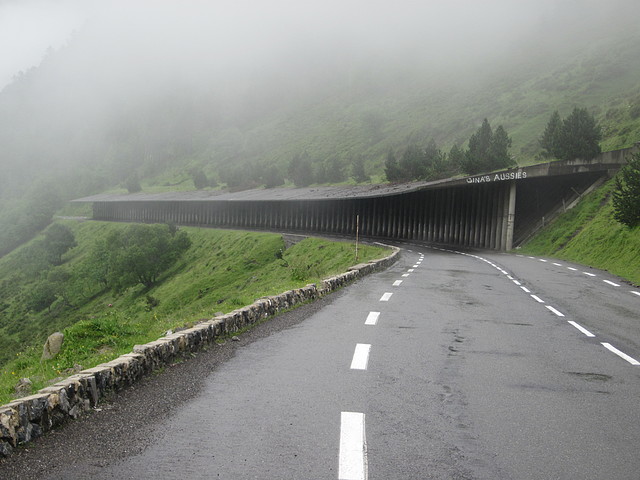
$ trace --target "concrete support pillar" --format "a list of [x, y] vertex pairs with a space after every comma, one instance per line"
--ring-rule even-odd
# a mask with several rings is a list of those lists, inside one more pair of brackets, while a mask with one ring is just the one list
[[515, 218], [516, 194], [516, 181], [514, 180], [510, 182], [508, 187], [507, 200], [505, 207], [505, 216], [504, 247], [503, 245], [504, 250], [511, 250], [513, 247], [513, 241]]

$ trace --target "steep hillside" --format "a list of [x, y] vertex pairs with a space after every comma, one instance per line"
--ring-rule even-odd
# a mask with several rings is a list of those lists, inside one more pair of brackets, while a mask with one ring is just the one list
[[640, 35], [634, 25], [589, 30], [588, 41], [575, 35], [563, 43], [560, 37], [538, 38], [535, 45], [519, 41], [481, 61], [468, 58], [433, 60], [432, 56], [421, 57], [419, 44], [397, 59], [382, 54], [359, 57], [342, 52], [334, 59], [325, 53], [316, 62], [312, 56], [295, 71], [285, 64], [253, 65], [249, 71], [230, 72], [229, 79], [215, 71], [215, 83], [205, 76], [153, 71], [140, 75], [137, 69], [94, 64], [88, 60], [107, 54], [103, 46], [83, 50], [79, 40], [60, 50], [50, 52], [41, 65], [26, 72], [0, 92], [0, 237], [0, 256], [13, 249], [50, 223], [52, 214], [70, 199], [110, 190], [126, 191], [127, 182], [139, 182], [145, 191], [195, 189], [195, 172], [203, 173], [210, 188], [258, 187], [273, 178], [290, 178], [289, 165], [295, 157], [307, 157], [332, 183], [349, 182], [352, 162], [360, 158], [373, 182], [385, 182], [383, 163], [390, 149], [400, 155], [410, 144], [425, 145], [432, 138], [444, 152], [454, 144], [464, 144], [486, 117], [494, 127], [502, 124], [513, 139], [511, 151], [517, 163], [524, 166], [540, 159], [538, 140], [553, 110], [565, 116], [575, 107], [587, 107], [604, 128], [603, 150], [627, 147], [640, 140]]
[[615, 183], [611, 181], [604, 186], [588, 195], [573, 209], [565, 213], [522, 247], [521, 252], [536, 255], [543, 255], [568, 260], [606, 270], [628, 280], [636, 285], [640, 285], [640, 228], [629, 229], [613, 219], [613, 209], [611, 201], [611, 194]]

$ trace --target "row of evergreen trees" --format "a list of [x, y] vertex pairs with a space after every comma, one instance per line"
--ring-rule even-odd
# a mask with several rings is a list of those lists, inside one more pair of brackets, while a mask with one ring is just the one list
[[[460, 174], [474, 175], [514, 166], [516, 163], [509, 150], [513, 142], [501, 124], [494, 131], [486, 117], [478, 130], [471, 135], [465, 149], [455, 143], [448, 153], [443, 152], [432, 139], [425, 146], [410, 144], [399, 157], [392, 149], [386, 158], [384, 169], [387, 180], [391, 182], [401, 182], [419, 180], [434, 180]], [[282, 186], [287, 178], [300, 188], [316, 183], [339, 183], [351, 178], [358, 183], [368, 182], [370, 178], [366, 171], [364, 157], [360, 155], [353, 157], [347, 166], [336, 156], [320, 161], [312, 158], [306, 153], [293, 156], [286, 168], [274, 165], [243, 169], [236, 165], [227, 165], [219, 171], [220, 180], [231, 188], [251, 188], [263, 185], [267, 188]], [[591, 159], [600, 153], [599, 143], [602, 137], [602, 132], [594, 117], [585, 108], [575, 108], [567, 118], [562, 119], [557, 111], [553, 113], [540, 140], [544, 157], [568, 160], [576, 158]], [[199, 188], [215, 185], [215, 181], [207, 178], [202, 169], [195, 169], [192, 173], [194, 185]]]
[[390, 182], [418, 180], [432, 180], [449, 177], [458, 173], [474, 174], [504, 168], [515, 165], [515, 161], [508, 152], [512, 142], [502, 124], [493, 130], [488, 120], [485, 118], [480, 128], [470, 137], [467, 150], [462, 148], [455, 143], [448, 154], [441, 151], [437, 146], [434, 140], [430, 140], [425, 148], [420, 148], [417, 144], [410, 145], [398, 159], [393, 151], [389, 152], [385, 165], [385, 175]]

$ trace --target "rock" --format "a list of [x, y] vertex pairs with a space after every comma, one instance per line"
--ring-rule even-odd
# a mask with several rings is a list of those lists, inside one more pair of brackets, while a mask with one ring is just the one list
[[9, 443], [2, 441], [0, 441], [0, 457], [4, 457], [8, 456], [12, 453], [13, 449]]
[[21, 378], [18, 382], [14, 388], [16, 395], [20, 397], [30, 395], [32, 390], [32, 381], [28, 378]]
[[237, 336], [232, 336], [231, 340], [235, 342], [241, 341], [240, 340], [238, 336]]
[[45, 343], [42, 358], [42, 360], [49, 360], [55, 358], [60, 351], [64, 340], [64, 335], [60, 332], [55, 332], [49, 336]]

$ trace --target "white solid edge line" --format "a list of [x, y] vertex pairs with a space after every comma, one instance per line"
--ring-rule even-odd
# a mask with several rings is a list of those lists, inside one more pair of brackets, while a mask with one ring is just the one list
[[394, 280], [393, 286], [400, 286], [402, 284], [403, 280], [396, 280], [395, 282]]
[[380, 301], [388, 301], [391, 297], [394, 294], [390, 292], [385, 292], [380, 299]]
[[560, 317], [564, 317], [564, 314], [559, 311], [553, 307], [549, 305], [546, 305], [544, 306], [556, 315]]
[[380, 315], [380, 312], [373, 311], [369, 312], [369, 313], [365, 322], [365, 325], [376, 325]]
[[367, 460], [366, 445], [365, 422], [365, 414], [357, 412], [341, 412], [339, 460], [338, 480], [366, 480], [367, 476]]
[[640, 365], [640, 362], [639, 362], [633, 358], [614, 347], [610, 344], [605, 342], [601, 342], [602, 345], [609, 350], [615, 354], [622, 358], [628, 362], [633, 365]]
[[539, 303], [545, 303], [542, 299], [535, 295], [531, 294], [531, 297]]
[[357, 370], [366, 370], [367, 368], [368, 362], [371, 346], [370, 344], [356, 344], [355, 349], [350, 368]]
[[580, 325], [574, 321], [568, 321], [569, 325], [570, 324], [580, 331], [585, 335], [588, 337], [595, 337], [595, 335], [585, 328]]
[[616, 283], [605, 279], [605, 280], [602, 281], [604, 282], [615, 287], [619, 287], [620, 285]]

